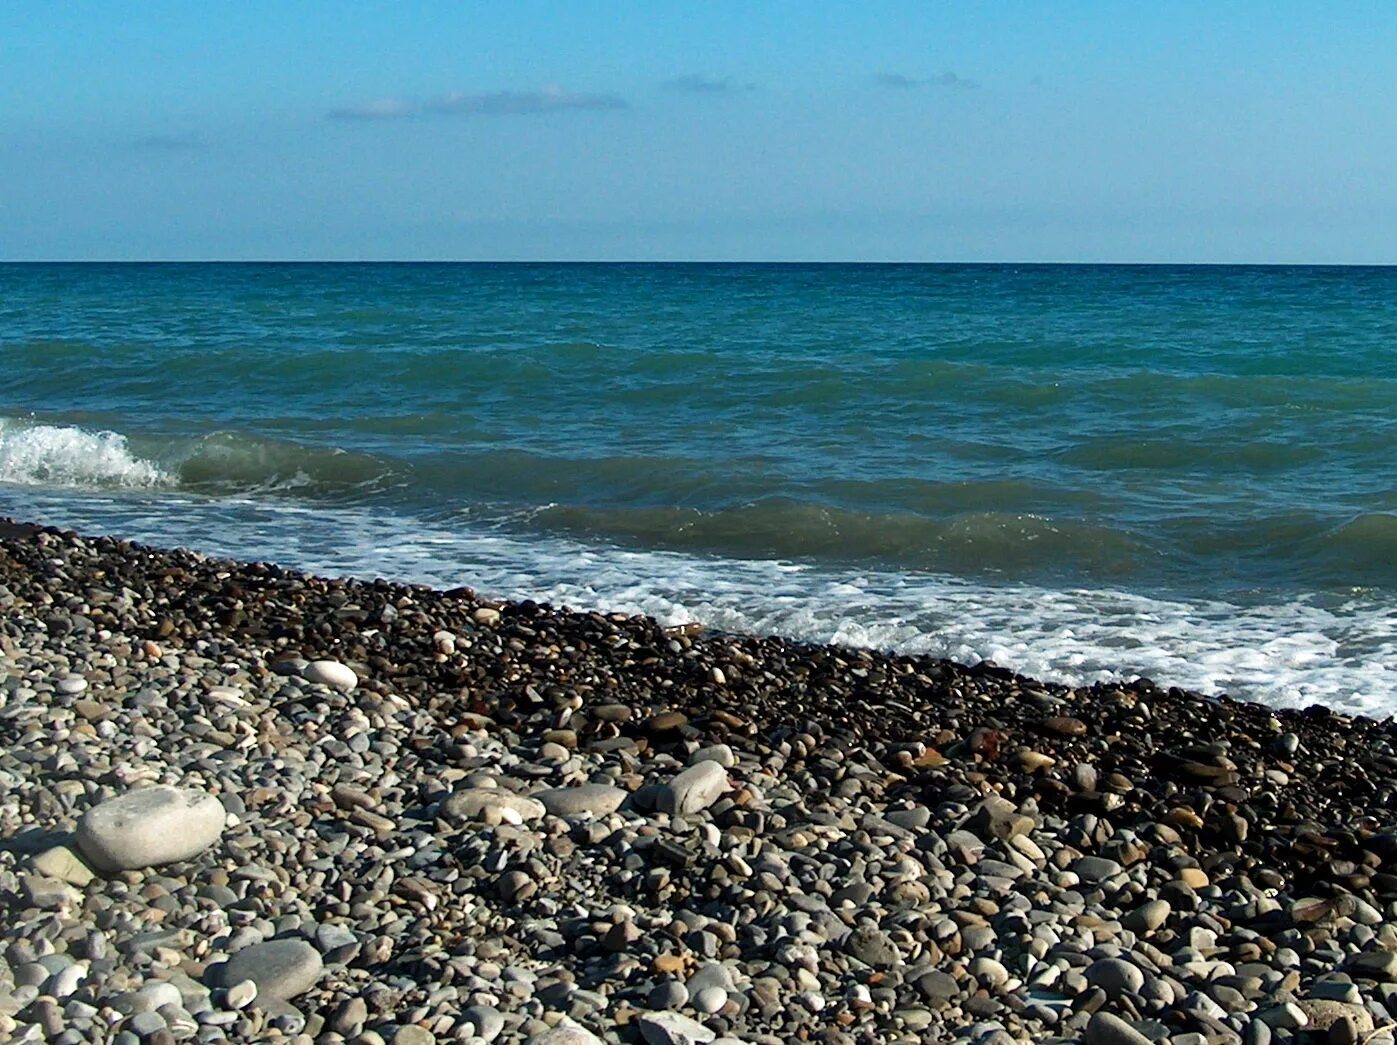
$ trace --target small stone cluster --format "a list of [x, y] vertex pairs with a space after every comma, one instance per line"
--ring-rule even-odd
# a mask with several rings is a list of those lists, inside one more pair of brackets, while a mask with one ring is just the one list
[[12, 524], [0, 529], [0, 1039], [22, 1041], [149, 1043], [272, 1040], [307, 1043], [649, 1043], [1087, 1042], [1093, 1045], [1389, 1044], [1397, 999], [1397, 761], [1390, 724], [1210, 699], [1141, 682], [1067, 690], [996, 668], [659, 627], [652, 620], [483, 601], [471, 592], [325, 579]]

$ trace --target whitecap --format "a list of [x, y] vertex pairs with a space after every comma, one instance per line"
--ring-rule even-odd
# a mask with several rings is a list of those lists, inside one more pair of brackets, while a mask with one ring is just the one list
[[166, 484], [171, 480], [157, 465], [132, 453], [123, 434], [109, 431], [90, 431], [74, 426], [28, 423], [0, 417], [0, 482], [28, 485], [139, 487], [153, 487]]

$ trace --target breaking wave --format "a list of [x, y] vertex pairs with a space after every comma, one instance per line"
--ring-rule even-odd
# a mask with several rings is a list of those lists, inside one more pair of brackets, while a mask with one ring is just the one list
[[25, 485], [148, 488], [171, 485], [173, 479], [157, 463], [133, 454], [124, 435], [109, 431], [91, 432], [78, 427], [44, 424], [32, 424], [0, 417], [0, 481]]
[[118, 432], [0, 417], [0, 482], [20, 485], [102, 489], [177, 489], [210, 495], [282, 491], [318, 495], [373, 488], [391, 481], [394, 470], [371, 455], [228, 432], [216, 432], [194, 436], [128, 436]]

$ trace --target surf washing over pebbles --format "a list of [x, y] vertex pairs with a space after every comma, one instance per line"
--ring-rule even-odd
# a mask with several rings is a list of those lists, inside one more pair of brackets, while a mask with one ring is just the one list
[[499, 596], [649, 615], [670, 626], [694, 622], [725, 630], [945, 657], [969, 663], [989, 659], [1029, 675], [1075, 684], [1139, 675], [1187, 688], [1256, 698], [1279, 707], [1326, 704], [1351, 713], [1388, 714], [1397, 697], [1397, 618], [1381, 604], [1361, 597], [1329, 605], [1297, 601], [1241, 607], [1230, 603], [1166, 600], [1113, 591], [1067, 591], [893, 572], [851, 571], [781, 561], [731, 560], [602, 546], [556, 537], [525, 538], [488, 528], [446, 526], [345, 510], [171, 497], [147, 500], [115, 495], [85, 503], [36, 491], [10, 491], [16, 516], [94, 531], [120, 517], [122, 534], [158, 545], [177, 545], [238, 558], [267, 560], [332, 576], [385, 577], [446, 588], [468, 584]]
[[0, 349], [8, 368], [0, 416], [0, 508], [16, 517], [337, 573], [400, 578], [800, 638], [994, 661], [1064, 683], [1132, 675], [1289, 706], [1317, 703], [1382, 715], [1397, 709], [1397, 385], [1390, 362], [1397, 335], [1397, 274], [1383, 269], [961, 266], [178, 265], [174, 266], [0, 266]]

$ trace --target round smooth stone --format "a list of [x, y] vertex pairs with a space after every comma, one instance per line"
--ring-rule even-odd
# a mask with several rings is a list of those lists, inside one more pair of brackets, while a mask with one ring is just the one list
[[715, 1014], [728, 1002], [728, 992], [720, 987], [707, 987], [698, 991], [693, 1000], [694, 1007], [705, 1014]]
[[132, 791], [98, 805], [87, 811], [79, 821], [76, 836], [79, 849], [88, 863], [99, 870], [111, 872], [157, 866], [191, 858], [213, 845], [224, 830], [226, 813], [218, 799], [201, 791], [162, 785]]

